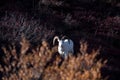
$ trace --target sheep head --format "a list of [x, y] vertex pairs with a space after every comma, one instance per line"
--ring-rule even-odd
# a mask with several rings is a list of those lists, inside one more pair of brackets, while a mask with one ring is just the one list
[[66, 36], [63, 36], [61, 39], [57, 36], [56, 35], [53, 39], [53, 45], [54, 45], [56, 40], [59, 42], [66, 39], [70, 39]]
[[63, 36], [60, 40], [58, 36], [55, 36], [53, 40], [53, 46], [56, 40], [58, 41], [58, 51], [60, 55], [66, 56], [70, 53], [74, 54], [72, 53], [74, 53], [74, 48], [73, 50], [74, 45], [73, 41], [67, 37], [65, 36]]

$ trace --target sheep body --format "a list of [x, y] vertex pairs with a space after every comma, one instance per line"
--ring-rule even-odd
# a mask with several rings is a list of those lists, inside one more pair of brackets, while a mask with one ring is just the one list
[[73, 54], [74, 52], [73, 48], [74, 46], [73, 41], [70, 39], [59, 39], [57, 36], [58, 44], [58, 51], [61, 56], [66, 57], [69, 55], [67, 54]]

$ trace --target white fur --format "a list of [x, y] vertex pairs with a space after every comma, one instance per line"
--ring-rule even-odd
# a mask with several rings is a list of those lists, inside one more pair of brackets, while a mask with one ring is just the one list
[[73, 54], [74, 52], [74, 45], [72, 40], [70, 39], [61, 39], [61, 41], [58, 37], [58, 51], [61, 56], [66, 57], [69, 55], [67, 54]]

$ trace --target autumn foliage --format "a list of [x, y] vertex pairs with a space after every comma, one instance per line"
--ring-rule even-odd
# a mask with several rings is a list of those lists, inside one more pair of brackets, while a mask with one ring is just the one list
[[[87, 48], [87, 44], [85, 43], [81, 43], [80, 46], [80, 52], [76, 53], [77, 54], [76, 56], [72, 55], [69, 55], [68, 58], [64, 59], [63, 60], [57, 52], [57, 46], [55, 46], [51, 47], [48, 42], [44, 41], [37, 47], [32, 49], [30, 46], [32, 46], [31, 45], [28, 40], [25, 39], [25, 37], [22, 37], [22, 39], [20, 43], [21, 45], [20, 52], [18, 52], [15, 45], [14, 44], [7, 49], [6, 47], [2, 47], [3, 52], [3, 56], [1, 58], [0, 69], [1, 79], [4, 80], [20, 80], [18, 79], [27, 80], [101, 80], [102, 78], [101, 73], [101, 69], [104, 65], [106, 62], [107, 61], [102, 62], [101, 60], [97, 60], [96, 57], [99, 53], [99, 50], [94, 50], [90, 53], [89, 54], [86, 52]], [[85, 52], [87, 53], [82, 53]]]
[[[119, 56], [120, 50], [119, 51], [120, 43], [120, 1], [118, 0], [0, 0], [0, 7], [0, 80], [58, 80], [103, 80], [105, 76], [109, 76], [109, 80], [118, 80], [120, 71], [120, 64], [118, 63], [120, 60]], [[69, 57], [65, 59], [61, 58], [57, 51], [57, 45], [55, 46], [51, 45], [53, 37], [57, 35], [58, 36], [65, 35], [69, 36], [73, 40], [75, 44], [75, 55], [69, 55]], [[102, 49], [98, 49], [100, 45]], [[107, 63], [103, 60], [107, 59]], [[88, 50], [92, 48], [94, 50]]]

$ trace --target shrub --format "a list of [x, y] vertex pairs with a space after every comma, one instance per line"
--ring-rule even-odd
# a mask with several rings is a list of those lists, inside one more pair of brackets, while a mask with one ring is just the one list
[[2, 16], [1, 20], [0, 18], [0, 37], [1, 41], [6, 41], [11, 43], [12, 42], [19, 42], [21, 39], [22, 34], [24, 34], [24, 36], [30, 41], [28, 42], [36, 43], [40, 42], [42, 39], [46, 39], [48, 40], [52, 37], [54, 33], [54, 29], [53, 29], [49, 26], [47, 26], [43, 24], [41, 24], [41, 20], [39, 19], [34, 19], [34, 16], [32, 19], [30, 16], [30, 19], [27, 13], [26, 14], [24, 13], [25, 14], [16, 11], [14, 12], [7, 12], [6, 10], [5, 16]]
[[[1, 79], [4, 80], [11, 80], [15, 79], [15, 80], [19, 79], [28, 80], [42, 80], [40, 79], [47, 80], [85, 80], [101, 80], [102, 78], [100, 69], [104, 66], [105, 62], [102, 63], [101, 60], [96, 60], [96, 56], [98, 55], [99, 51], [100, 50], [93, 50], [90, 55], [87, 52], [81, 55], [80, 52], [76, 55], [78, 56], [70, 55], [69, 56], [69, 57], [65, 59], [62, 59], [57, 53], [57, 46], [51, 47], [48, 42], [44, 41], [36, 48], [35, 49], [30, 49], [30, 48], [30, 44], [28, 40], [25, 39], [25, 37], [23, 37], [20, 43], [21, 44], [20, 53], [17, 52], [16, 47], [17, 46], [11, 45], [13, 46], [9, 46], [9, 51], [7, 48], [3, 47], [2, 46], [3, 54], [0, 66], [0, 72], [2, 76]], [[84, 51], [88, 48], [82, 47], [80, 48], [84, 49], [81, 51]], [[83, 45], [82, 43], [81, 46]], [[29, 48], [30, 50], [29, 52]]]

